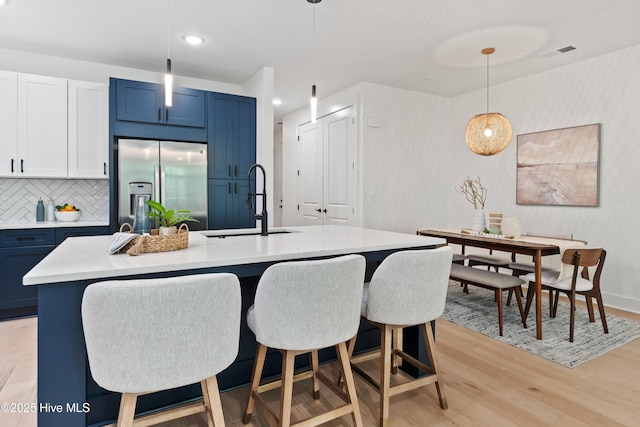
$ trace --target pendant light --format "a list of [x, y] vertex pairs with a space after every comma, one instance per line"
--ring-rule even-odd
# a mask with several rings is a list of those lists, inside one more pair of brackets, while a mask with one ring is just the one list
[[[315, 124], [317, 117], [317, 102], [316, 85], [313, 83], [312, 88], [310, 102], [311, 122]], [[313, 39], [312, 54], [316, 53], [315, 52], [315, 4], [320, 3], [322, 0], [307, 0], [307, 2], [314, 5], [313, 10]]]
[[171, 67], [170, 50], [170, 30], [169, 26], [170, 14], [170, 0], [167, 0], [167, 51], [166, 70], [164, 78], [165, 106], [170, 108], [172, 105], [173, 79]]
[[479, 114], [470, 119], [467, 125], [465, 133], [465, 140], [468, 147], [475, 153], [481, 155], [488, 156], [496, 154], [504, 150], [512, 140], [512, 129], [509, 120], [503, 115], [499, 113], [489, 113], [489, 55], [495, 52], [495, 48], [485, 48], [480, 52], [487, 56], [487, 104], [486, 113]]

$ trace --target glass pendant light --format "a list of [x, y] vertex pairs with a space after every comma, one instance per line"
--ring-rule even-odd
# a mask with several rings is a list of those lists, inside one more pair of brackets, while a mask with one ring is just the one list
[[508, 145], [512, 138], [512, 129], [509, 120], [503, 115], [499, 113], [489, 113], [489, 55], [495, 52], [495, 48], [485, 48], [480, 52], [487, 56], [487, 113], [479, 114], [470, 119], [467, 125], [465, 133], [465, 140], [467, 145], [474, 153], [486, 156], [494, 155], [504, 150]]
[[315, 124], [317, 117], [317, 102], [316, 89], [316, 85], [312, 85], [312, 92], [310, 101], [311, 117], [311, 122]]

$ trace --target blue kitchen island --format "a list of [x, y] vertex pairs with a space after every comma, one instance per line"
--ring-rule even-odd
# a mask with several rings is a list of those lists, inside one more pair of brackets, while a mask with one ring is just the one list
[[[24, 276], [23, 283], [27, 286], [38, 286], [38, 425], [52, 427], [99, 426], [116, 422], [120, 395], [100, 388], [92, 379], [88, 365], [83, 335], [80, 306], [84, 290], [89, 284], [104, 280], [165, 277], [216, 272], [232, 272], [241, 279], [243, 307], [239, 356], [232, 365], [218, 376], [221, 391], [249, 383], [256, 346], [255, 338], [246, 325], [244, 317], [247, 309], [252, 303], [256, 285], [262, 272], [273, 263], [291, 260], [317, 259], [355, 253], [364, 255], [372, 269], [390, 253], [405, 249], [432, 248], [446, 243], [443, 239], [362, 228], [330, 225], [293, 227], [277, 230], [268, 236], [260, 236], [260, 232], [252, 229], [190, 232], [188, 248], [172, 252], [145, 253], [133, 257], [125, 254], [108, 255], [111, 236], [77, 237], [66, 240]], [[194, 385], [140, 397], [136, 413], [146, 412], [196, 399], [200, 396], [200, 386]], [[405, 332], [404, 345], [406, 351], [426, 362], [421, 334], [417, 330]], [[379, 345], [379, 332], [363, 322], [359, 334], [359, 351]], [[279, 373], [280, 354], [274, 351], [268, 358], [264, 376]], [[320, 360], [331, 360], [336, 356], [330, 351], [325, 351]], [[300, 367], [308, 362], [300, 360]]]

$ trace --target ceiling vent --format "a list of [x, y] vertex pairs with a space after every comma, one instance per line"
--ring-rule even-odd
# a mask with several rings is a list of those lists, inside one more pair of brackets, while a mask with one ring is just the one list
[[554, 50], [540, 54], [541, 57], [550, 57], [569, 52], [576, 49], [574, 46], [566, 46], [565, 47]]

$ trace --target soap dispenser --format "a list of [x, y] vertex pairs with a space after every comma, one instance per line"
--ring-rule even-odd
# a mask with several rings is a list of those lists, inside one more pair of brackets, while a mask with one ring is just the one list
[[48, 204], [46, 208], [46, 216], [45, 214], [46, 221], [54, 221], [56, 220], [55, 213], [55, 207], [52, 198], [49, 198], [49, 200]]
[[45, 219], [45, 208], [42, 199], [38, 199], [40, 200], [37, 202], [36, 211], [36, 221], [39, 222], [43, 222]]

